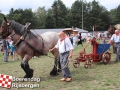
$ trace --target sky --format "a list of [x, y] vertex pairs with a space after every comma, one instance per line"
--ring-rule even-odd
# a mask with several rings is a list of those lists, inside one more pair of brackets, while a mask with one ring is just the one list
[[[22, 9], [27, 9], [31, 8], [33, 12], [39, 8], [37, 7], [41, 7], [45, 6], [45, 9], [51, 8], [52, 5], [55, 0], [0, 0], [0, 9], [1, 13], [6, 14], [8, 14], [11, 8], [17, 9], [21, 8]], [[110, 0], [95, 0], [97, 1], [101, 4], [100, 5], [104, 6], [107, 10], [113, 9], [118, 7], [119, 4], [120, 6], [120, 0], [114, 0], [116, 1]], [[62, 2], [67, 6], [65, 7], [69, 7], [69, 9], [76, 0], [62, 0]], [[91, 2], [94, 0], [87, 0], [85, 1], [87, 2]], [[84, 1], [86, 0], [84, 0], [82, 0]]]

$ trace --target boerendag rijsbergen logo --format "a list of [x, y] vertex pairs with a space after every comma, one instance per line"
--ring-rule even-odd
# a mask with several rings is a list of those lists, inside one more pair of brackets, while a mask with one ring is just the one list
[[[19, 78], [13, 77], [8, 75], [0, 74], [0, 86], [6, 88], [12, 88], [10, 87], [15, 88], [39, 88], [40, 86], [41, 85], [37, 84], [39, 81], [40, 83], [40, 78]], [[37, 82], [37, 83], [31, 84], [26, 84], [20, 83], [22, 84], [16, 82], [24, 82], [22, 81], [27, 82]]]

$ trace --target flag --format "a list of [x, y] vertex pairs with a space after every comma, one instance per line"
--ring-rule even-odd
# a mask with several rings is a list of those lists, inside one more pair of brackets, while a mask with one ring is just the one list
[[93, 32], [94, 30], [94, 25], [93, 27]]
[[96, 26], [96, 24], [94, 24], [94, 31], [97, 31]]
[[3, 87], [7, 88], [11, 88], [12, 76], [1, 74], [0, 75], [0, 86]]

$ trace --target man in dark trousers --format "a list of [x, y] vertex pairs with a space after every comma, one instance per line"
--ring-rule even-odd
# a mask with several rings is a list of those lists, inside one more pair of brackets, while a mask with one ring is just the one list
[[80, 32], [79, 34], [79, 38], [78, 36], [79, 41], [78, 42], [78, 46], [80, 43], [83, 47], [82, 41], [82, 37]]
[[113, 44], [114, 42], [114, 47], [116, 56], [115, 61], [116, 62], [120, 61], [120, 34], [119, 30], [115, 30], [115, 34], [113, 34], [109, 42], [107, 43]]
[[9, 44], [7, 40], [7, 38], [3, 40], [3, 44], [4, 54], [4, 62], [8, 62], [8, 56]]
[[72, 78], [70, 71], [68, 67], [69, 66], [65, 64], [68, 64], [68, 58], [72, 58], [73, 48], [73, 47], [69, 38], [65, 36], [64, 32], [61, 32], [58, 34], [59, 38], [58, 42], [55, 47], [49, 50], [50, 52], [56, 48], [59, 50], [60, 56], [60, 63], [61, 65], [63, 78], [61, 79], [60, 80], [60, 81], [64, 81], [69, 82], [73, 79]]

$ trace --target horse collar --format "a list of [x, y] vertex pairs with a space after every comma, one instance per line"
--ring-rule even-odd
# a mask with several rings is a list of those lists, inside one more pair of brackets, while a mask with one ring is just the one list
[[17, 42], [15, 43], [14, 41], [14, 46], [18, 45], [20, 42], [24, 40], [24, 36], [21, 36]]

